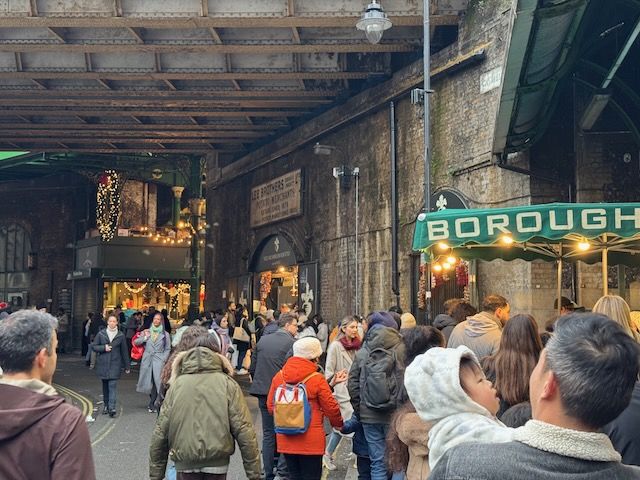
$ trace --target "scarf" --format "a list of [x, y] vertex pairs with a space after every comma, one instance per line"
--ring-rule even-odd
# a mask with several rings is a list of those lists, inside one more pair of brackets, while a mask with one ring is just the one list
[[163, 333], [163, 327], [164, 326], [160, 325], [156, 327], [152, 325], [150, 326], [151, 338], [152, 342], [156, 342], [157, 339], [159, 335]]
[[362, 342], [360, 338], [359, 337], [355, 337], [355, 338], [351, 340], [346, 336], [344, 336], [339, 339], [340, 342], [347, 351], [360, 349]]
[[118, 329], [110, 330], [112, 329], [108, 328], [107, 327], [106, 332], [110, 342], [112, 342], [118, 332]]

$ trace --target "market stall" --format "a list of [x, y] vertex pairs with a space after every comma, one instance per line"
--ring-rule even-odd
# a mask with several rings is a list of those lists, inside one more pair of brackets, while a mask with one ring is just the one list
[[601, 203], [591, 204], [551, 203], [508, 208], [486, 209], [448, 209], [419, 216], [414, 235], [413, 248], [429, 255], [432, 271], [436, 272], [453, 267], [457, 259], [510, 260], [518, 259], [556, 261], [558, 269], [557, 298], [561, 297], [561, 275], [563, 262], [602, 263], [603, 295], [608, 293], [608, 265], [640, 266], [640, 203]]

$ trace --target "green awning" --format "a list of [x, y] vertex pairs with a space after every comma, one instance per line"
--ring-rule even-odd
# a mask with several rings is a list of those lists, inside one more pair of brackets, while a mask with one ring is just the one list
[[537, 259], [552, 260], [560, 259], [593, 263], [601, 261], [601, 253], [606, 249], [611, 264], [640, 265], [640, 203], [603, 203], [589, 204], [553, 203], [507, 208], [455, 210], [444, 210], [419, 216], [414, 235], [413, 250], [428, 251], [434, 257], [451, 253], [453, 248], [457, 256], [462, 258], [497, 259], [512, 260], [518, 258], [529, 260]]

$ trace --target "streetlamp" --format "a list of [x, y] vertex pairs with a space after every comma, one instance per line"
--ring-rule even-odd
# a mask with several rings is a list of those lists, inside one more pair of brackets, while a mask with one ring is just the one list
[[382, 7], [377, 0], [372, 0], [362, 15], [361, 19], [356, 23], [356, 29], [364, 31], [367, 39], [371, 44], [375, 44], [379, 43], [385, 30], [391, 28], [392, 23], [388, 18]]
[[[355, 314], [359, 316], [359, 301], [360, 297], [359, 276], [359, 208], [359, 167], [351, 167], [344, 164], [333, 168], [333, 176], [340, 181], [341, 188], [348, 189], [350, 185], [350, 178], [355, 177], [355, 270]], [[335, 151], [341, 154], [345, 162], [347, 157], [342, 150], [335, 146], [327, 145], [316, 143], [313, 149], [314, 154], [318, 155], [329, 156]]]
[[[418, 219], [423, 220], [430, 210], [431, 192], [431, 168], [430, 123], [430, 101], [429, 96], [432, 92], [430, 85], [430, 0], [423, 0], [423, 78], [424, 84], [422, 89], [414, 89], [411, 93], [411, 100], [413, 104], [422, 106], [424, 119], [424, 208]], [[368, 40], [372, 43], [377, 43], [381, 40], [383, 32], [393, 26], [377, 0], [372, 0], [356, 25], [357, 30], [364, 30]], [[427, 272], [426, 315], [428, 323], [431, 316], [431, 298], [430, 271]], [[426, 267], [428, 271], [429, 266], [427, 261]]]

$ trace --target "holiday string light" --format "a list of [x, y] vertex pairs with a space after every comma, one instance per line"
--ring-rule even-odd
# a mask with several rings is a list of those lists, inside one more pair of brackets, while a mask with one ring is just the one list
[[143, 285], [138, 288], [135, 288], [130, 286], [128, 282], [124, 282], [124, 286], [130, 293], [137, 294], [141, 292], [147, 287], [147, 283], [141, 284]]
[[107, 170], [99, 176], [97, 195], [97, 209], [96, 214], [98, 230], [103, 241], [107, 242], [113, 239], [117, 230], [119, 215], [120, 217], [120, 194], [125, 182], [124, 176], [113, 170]]

